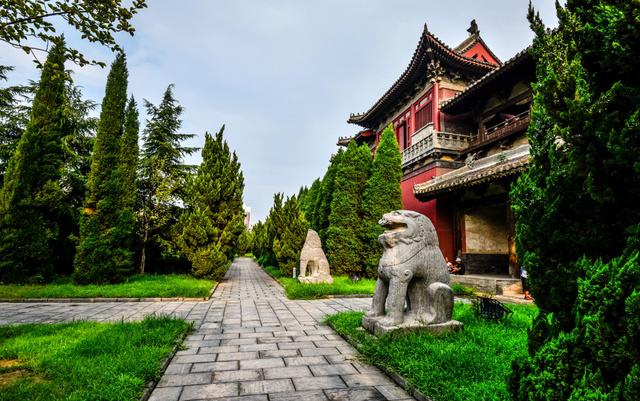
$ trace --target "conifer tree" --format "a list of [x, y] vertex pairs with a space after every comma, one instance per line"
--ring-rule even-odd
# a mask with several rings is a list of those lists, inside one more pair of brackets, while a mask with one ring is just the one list
[[536, 79], [528, 137], [531, 147], [530, 169], [519, 178], [511, 193], [512, 204], [516, 217], [516, 239], [519, 258], [528, 271], [531, 290], [540, 311], [529, 334], [529, 357], [514, 361], [514, 372], [509, 383], [513, 400], [640, 400], [640, 231], [640, 173], [637, 160], [640, 149], [640, 62], [636, 54], [640, 45], [639, 4], [635, 2], [601, 0], [587, 2], [571, 1], [557, 6], [559, 27], [552, 31], [546, 28], [530, 6], [529, 19], [536, 34], [532, 54], [536, 62]]
[[332, 156], [330, 164], [322, 180], [322, 182], [314, 209], [315, 209], [314, 220], [311, 225], [316, 228], [323, 243], [323, 245], [326, 249], [326, 233], [329, 226], [329, 216], [331, 212], [331, 204], [332, 204], [335, 182], [336, 173], [343, 158], [344, 153], [343, 149], [340, 149], [336, 154]]
[[304, 203], [300, 205], [303, 212], [304, 212], [305, 218], [312, 228], [317, 231], [317, 227], [313, 226], [313, 225], [316, 220], [316, 212], [315, 205], [316, 205], [322, 183], [320, 179], [313, 180], [313, 182], [305, 198]]
[[[29, 107], [25, 105], [22, 101], [30, 92], [31, 87], [25, 85], [0, 88], [0, 189], [2, 188], [4, 175], [9, 161], [13, 155], [17, 146], [19, 140], [29, 120]], [[0, 81], [5, 81], [7, 78], [7, 73], [13, 70], [13, 67], [0, 66]]]
[[144, 272], [149, 249], [152, 254], [157, 253], [171, 251], [174, 245], [171, 239], [171, 231], [174, 224], [179, 202], [183, 199], [186, 180], [191, 173], [192, 167], [183, 164], [183, 158], [195, 152], [197, 148], [183, 146], [182, 142], [193, 137], [193, 134], [179, 133], [182, 123], [180, 117], [183, 112], [183, 107], [179, 105], [173, 94], [173, 85], [169, 85], [165, 91], [161, 102], [157, 107], [145, 99], [144, 103], [149, 117], [144, 132], [144, 141], [141, 155], [140, 170], [140, 196], [142, 205], [141, 216], [142, 245], [139, 271]]
[[363, 258], [365, 265], [367, 277], [375, 277], [378, 264], [382, 251], [377, 239], [384, 230], [377, 222], [385, 213], [402, 208], [401, 182], [402, 178], [402, 158], [393, 128], [389, 126], [383, 132], [373, 160], [370, 177], [367, 181], [363, 197], [363, 207], [364, 223], [367, 227], [363, 241], [364, 251]]
[[276, 242], [279, 242], [282, 238], [282, 234], [285, 229], [285, 224], [283, 208], [283, 194], [277, 192], [274, 196], [274, 202], [265, 223], [266, 227], [268, 251], [264, 259], [264, 263], [271, 266], [279, 267], [277, 257], [274, 251]]
[[285, 201], [282, 210], [283, 223], [282, 230], [279, 234], [278, 238], [274, 240], [273, 249], [277, 259], [280, 270], [285, 276], [291, 276], [294, 268], [299, 264], [300, 255], [306, 236], [308, 224], [299, 208], [296, 197], [292, 196]]
[[335, 180], [329, 218], [329, 227], [327, 231], [327, 255], [331, 267], [339, 273], [359, 277], [364, 273], [364, 267], [362, 261], [363, 252], [362, 239], [367, 228], [363, 223], [362, 201], [364, 189], [370, 173], [372, 159], [370, 150], [366, 145], [359, 146], [352, 140], [343, 156], [335, 175]]
[[13, 282], [48, 278], [53, 273], [57, 260], [54, 244], [59, 238], [59, 226], [58, 217], [63, 206], [60, 201], [63, 195], [59, 185], [64, 161], [63, 136], [64, 119], [63, 115], [64, 91], [66, 75], [64, 69], [64, 41], [59, 39], [51, 50], [43, 68], [40, 82], [33, 103], [30, 119], [25, 130], [18, 143], [15, 154], [10, 159], [0, 197], [0, 281]]
[[229, 146], [223, 138], [224, 125], [215, 137], [205, 133], [205, 142], [202, 152], [202, 162], [193, 178], [189, 180], [184, 198], [186, 211], [181, 215], [177, 225], [176, 242], [192, 264], [192, 273], [197, 277], [219, 280], [224, 276], [236, 251], [237, 241], [244, 229], [244, 217], [243, 200], [244, 180], [236, 154], [230, 152]]
[[121, 141], [120, 164], [121, 186], [123, 195], [122, 200], [122, 204], [124, 208], [129, 208], [133, 212], [137, 202], [137, 177], [139, 158], [139, 148], [138, 144], [139, 130], [138, 110], [135, 100], [132, 95], [127, 104], [125, 112], [124, 132]]
[[87, 197], [80, 227], [80, 242], [76, 252], [74, 278], [77, 282], [87, 283], [119, 282], [133, 271], [133, 254], [131, 250], [133, 227], [123, 211], [123, 200], [121, 166], [121, 147], [125, 118], [125, 108], [127, 100], [127, 70], [125, 56], [120, 53], [113, 62], [108, 78], [95, 140], [91, 171], [89, 176]]

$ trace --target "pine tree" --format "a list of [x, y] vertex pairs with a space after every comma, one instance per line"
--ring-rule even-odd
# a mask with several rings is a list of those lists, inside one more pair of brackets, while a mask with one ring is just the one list
[[123, 195], [122, 200], [122, 206], [129, 209], [133, 212], [137, 202], [137, 177], [139, 158], [139, 148], [138, 144], [139, 128], [137, 105], [132, 95], [125, 110], [125, 119], [123, 136], [121, 140], [120, 165], [121, 187]]
[[0, 281], [13, 282], [49, 278], [53, 272], [58, 259], [53, 245], [59, 240], [59, 213], [64, 207], [61, 203], [62, 193], [59, 182], [64, 161], [63, 136], [64, 119], [63, 115], [64, 91], [66, 75], [64, 70], [65, 50], [64, 40], [58, 39], [51, 50], [43, 68], [40, 83], [34, 99], [29, 123], [19, 141], [15, 152], [9, 162], [0, 196]]
[[372, 159], [370, 150], [366, 145], [359, 146], [352, 140], [343, 156], [335, 175], [335, 181], [329, 216], [329, 226], [326, 236], [327, 257], [330, 265], [338, 273], [353, 276], [363, 276], [364, 268], [362, 259], [363, 253], [362, 239], [366, 230], [363, 220], [362, 202], [364, 189], [370, 173]]
[[367, 181], [363, 197], [363, 212], [366, 231], [363, 240], [364, 252], [363, 257], [366, 267], [366, 277], [376, 277], [378, 264], [382, 251], [377, 239], [384, 230], [378, 223], [383, 214], [402, 208], [401, 182], [402, 178], [402, 158], [393, 128], [389, 126], [383, 132], [373, 160], [370, 177]]
[[279, 267], [278, 261], [274, 249], [277, 242], [281, 241], [283, 233], [285, 229], [285, 223], [283, 207], [283, 194], [277, 192], [274, 196], [274, 203], [266, 220], [267, 244], [267, 253], [264, 258], [263, 262], [267, 265], [277, 267]]
[[336, 173], [343, 158], [344, 152], [341, 148], [336, 154], [332, 156], [330, 164], [322, 180], [322, 182], [314, 208], [315, 210], [314, 219], [311, 223], [312, 227], [315, 227], [322, 241], [324, 247], [326, 248], [326, 233], [329, 226], [329, 216], [331, 212], [331, 204], [332, 204], [335, 182]]
[[299, 264], [300, 255], [306, 236], [308, 224], [299, 208], [296, 197], [292, 196], [286, 200], [282, 208], [283, 224], [282, 231], [274, 241], [273, 248], [281, 273], [286, 276], [292, 276], [293, 269]]
[[228, 144], [223, 140], [224, 125], [214, 138], [206, 132], [205, 142], [202, 152], [202, 162], [195, 176], [188, 182], [185, 199], [186, 210], [181, 216], [177, 225], [176, 242], [192, 264], [192, 273], [197, 277], [219, 280], [224, 276], [236, 251], [237, 241], [244, 229], [244, 212], [242, 199], [244, 187], [243, 175], [235, 152], [231, 153]]
[[529, 171], [521, 176], [510, 193], [516, 218], [517, 248], [521, 262], [528, 270], [532, 293], [540, 310], [529, 336], [529, 357], [515, 361], [509, 388], [514, 400], [550, 399], [565, 400], [640, 400], [640, 271], [640, 172], [637, 161], [640, 148], [640, 85], [637, 72], [640, 68], [637, 51], [640, 46], [639, 6], [637, 2], [603, 0], [586, 2], [568, 1], [565, 7], [558, 5], [559, 27], [552, 31], [546, 29], [531, 7], [529, 19], [536, 34], [532, 54], [537, 63], [531, 123], [528, 132], [532, 157]]
[[92, 164], [88, 182], [88, 192], [80, 227], [80, 242], [76, 253], [74, 279], [81, 283], [119, 282], [133, 271], [133, 255], [131, 248], [133, 233], [129, 220], [123, 210], [123, 200], [121, 168], [121, 144], [125, 120], [125, 108], [127, 100], [127, 70], [125, 56], [120, 53], [113, 63], [108, 78], [94, 146]]
[[[31, 87], [24, 85], [0, 88], [0, 189], [2, 188], [4, 176], [9, 161], [15, 152], [19, 140], [30, 118], [29, 114], [30, 108], [21, 101], [30, 94]], [[5, 81], [7, 78], [6, 74], [14, 69], [12, 67], [0, 66], [0, 81]]]
[[149, 117], [144, 132], [144, 142], [141, 154], [140, 170], [140, 195], [142, 206], [141, 220], [142, 242], [141, 259], [139, 269], [144, 272], [147, 259], [161, 253], [171, 253], [174, 244], [171, 240], [171, 231], [178, 212], [178, 205], [185, 195], [183, 189], [192, 169], [183, 163], [183, 158], [195, 152], [197, 148], [183, 146], [182, 142], [196, 135], [179, 133], [182, 123], [180, 117], [183, 112], [183, 107], [179, 105], [173, 94], [173, 85], [169, 85], [165, 91], [161, 102], [157, 107], [145, 99], [144, 103]]

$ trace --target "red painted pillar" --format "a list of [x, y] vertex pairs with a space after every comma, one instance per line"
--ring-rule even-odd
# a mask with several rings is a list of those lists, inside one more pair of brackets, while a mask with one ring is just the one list
[[440, 122], [439, 99], [439, 81], [440, 80], [436, 79], [433, 86], [433, 113], [432, 113], [434, 121], [434, 131], [440, 131]]

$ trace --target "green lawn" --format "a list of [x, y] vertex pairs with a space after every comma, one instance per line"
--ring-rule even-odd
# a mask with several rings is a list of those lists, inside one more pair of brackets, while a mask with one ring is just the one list
[[495, 323], [475, 317], [469, 304], [456, 303], [454, 311], [454, 318], [464, 323], [464, 328], [461, 332], [440, 336], [435, 336], [425, 333], [394, 333], [377, 338], [360, 328], [363, 313], [357, 312], [339, 313], [328, 318], [328, 322], [336, 331], [356, 342], [359, 350], [366, 360], [379, 364], [407, 379], [410, 386], [418, 389], [421, 393], [438, 401], [461, 400], [509, 400], [506, 379], [511, 370], [511, 360], [524, 357], [527, 352], [527, 331], [537, 310], [534, 306], [508, 305], [515, 313], [501, 323]]
[[345, 276], [333, 276], [334, 282], [331, 284], [320, 284], [300, 283], [298, 280], [291, 277], [283, 277], [279, 269], [269, 266], [264, 269], [275, 278], [283, 285], [286, 294], [289, 299], [316, 299], [334, 295], [359, 295], [361, 294], [372, 295], [375, 288], [375, 280], [369, 279], [361, 279], [355, 282]]
[[192, 326], [184, 321], [167, 318], [148, 318], [141, 322], [131, 323], [101, 323], [83, 322], [47, 325], [21, 325], [0, 327], [0, 401], [31, 400], [37, 401], [62, 400], [76, 401], [113, 400], [139, 400], [149, 380], [159, 380], [162, 361], [171, 351], [176, 340]]
[[100, 297], [113, 298], [132, 298], [159, 297], [163, 298], [180, 297], [207, 297], [214, 285], [213, 281], [197, 279], [187, 275], [146, 275], [131, 276], [126, 283], [102, 285], [76, 285], [68, 281], [43, 285], [0, 285], [0, 298], [96, 298]]

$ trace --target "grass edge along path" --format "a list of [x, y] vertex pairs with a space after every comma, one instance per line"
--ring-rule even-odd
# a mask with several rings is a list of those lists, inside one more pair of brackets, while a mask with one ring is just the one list
[[291, 277], [284, 277], [278, 268], [270, 266], [265, 266], [264, 270], [282, 285], [288, 298], [293, 300], [308, 299], [316, 299], [325, 298], [333, 296], [372, 296], [375, 288], [375, 280], [369, 279], [361, 279], [356, 282], [345, 276], [332, 276], [335, 281], [331, 284], [318, 284], [302, 283]]
[[19, 400], [138, 400], [143, 394], [149, 382], [160, 380], [163, 363], [186, 333], [192, 330], [192, 325], [182, 320], [165, 317], [148, 317], [140, 322], [102, 323], [94, 322], [81, 322], [54, 324], [25, 324], [0, 327], [0, 401]]
[[158, 275], [146, 274], [129, 277], [125, 283], [97, 285], [77, 285], [70, 282], [45, 284], [41, 285], [0, 285], [0, 299], [55, 298], [173, 298], [177, 297], [188, 298], [207, 298], [216, 283], [209, 280], [197, 279], [191, 276], [178, 274]]
[[473, 314], [472, 305], [456, 303], [453, 318], [464, 323], [464, 331], [437, 337], [427, 333], [412, 333], [402, 332], [390, 334], [377, 338], [360, 327], [363, 312], [342, 312], [327, 318], [327, 322], [332, 328], [356, 347], [365, 360], [403, 378], [409, 391], [416, 389], [421, 393], [435, 401], [454, 400], [508, 400], [507, 377], [511, 370], [511, 364], [514, 359], [524, 357], [527, 352], [527, 333], [537, 309], [533, 306], [509, 304], [515, 314], [501, 322], [496, 323], [478, 318]]

